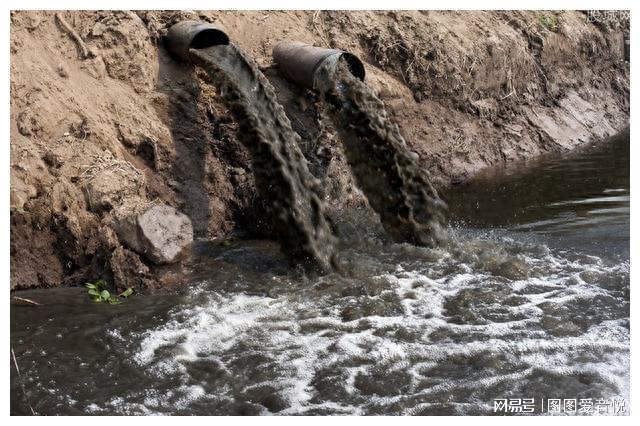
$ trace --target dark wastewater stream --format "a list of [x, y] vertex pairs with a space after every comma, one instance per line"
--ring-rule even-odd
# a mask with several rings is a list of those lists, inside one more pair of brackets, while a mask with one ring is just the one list
[[81, 288], [25, 291], [18, 294], [45, 304], [39, 307], [11, 306], [11, 343], [21, 375], [11, 368], [11, 413], [30, 414], [29, 403], [38, 414], [491, 414], [497, 398], [625, 399], [629, 405], [629, 137], [627, 133], [571, 153], [486, 172], [467, 185], [442, 195], [450, 206], [453, 240], [438, 249], [385, 242], [355, 213], [349, 227], [363, 237], [340, 243], [338, 261], [345, 272], [311, 279], [290, 267], [273, 242], [243, 241], [226, 246], [205, 242], [196, 244], [191, 286], [181, 294], [136, 296], [121, 305], [107, 306], [92, 303]]

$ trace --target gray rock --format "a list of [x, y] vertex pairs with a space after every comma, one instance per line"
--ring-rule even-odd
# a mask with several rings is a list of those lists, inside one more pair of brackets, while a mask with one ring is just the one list
[[130, 205], [125, 204], [114, 216], [112, 226], [118, 235], [119, 239], [130, 248], [157, 264], [173, 263], [179, 260], [182, 253], [193, 241], [193, 230], [191, 221], [187, 216], [166, 205], [155, 205], [142, 209], [134, 208]]

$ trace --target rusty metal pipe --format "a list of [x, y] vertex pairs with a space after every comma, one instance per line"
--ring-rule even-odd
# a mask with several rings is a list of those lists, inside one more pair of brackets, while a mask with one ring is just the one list
[[344, 51], [336, 49], [329, 49], [312, 46], [301, 42], [291, 41], [285, 41], [277, 44], [273, 49], [273, 57], [281, 73], [291, 80], [300, 85], [310, 89], [314, 89], [314, 79], [316, 70], [329, 58], [335, 55], [340, 55], [345, 59], [352, 74], [360, 80], [364, 80], [365, 76], [365, 71], [363, 63], [354, 55]]
[[229, 45], [229, 37], [223, 30], [209, 23], [198, 21], [182, 21], [173, 25], [169, 30], [165, 39], [165, 46], [170, 53], [177, 58], [186, 62], [191, 62], [189, 54], [189, 49], [193, 48], [198, 49], [203, 49], [217, 45]]

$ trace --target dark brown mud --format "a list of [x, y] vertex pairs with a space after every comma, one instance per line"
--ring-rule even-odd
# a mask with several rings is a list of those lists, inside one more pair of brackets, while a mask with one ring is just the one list
[[326, 60], [316, 73], [314, 87], [318, 90], [341, 137], [346, 157], [358, 184], [367, 198], [370, 205], [378, 214], [385, 230], [397, 241], [433, 247], [447, 238], [444, 223], [446, 205], [439, 197], [425, 170], [421, 170], [416, 161], [417, 154], [410, 151], [396, 124], [390, 119], [383, 104], [366, 85], [351, 74], [345, 61], [338, 55]]
[[334, 238], [330, 225], [325, 216], [319, 181], [309, 171], [305, 159], [299, 148], [300, 137], [292, 130], [290, 122], [278, 101], [273, 88], [254, 62], [235, 46], [231, 44], [200, 50], [190, 49], [193, 62], [205, 69], [227, 104], [238, 125], [238, 138], [251, 153], [258, 191], [270, 207], [273, 220], [273, 233], [279, 241], [283, 252], [291, 258], [322, 272], [331, 271], [334, 263]]

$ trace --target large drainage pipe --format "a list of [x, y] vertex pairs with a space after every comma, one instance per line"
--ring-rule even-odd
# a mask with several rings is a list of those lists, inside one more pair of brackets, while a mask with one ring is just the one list
[[197, 21], [182, 21], [173, 25], [169, 30], [165, 39], [165, 45], [168, 51], [178, 59], [190, 63], [191, 61], [189, 50], [192, 48], [199, 49], [203, 49], [217, 45], [229, 45], [229, 37], [224, 31], [214, 25], [205, 22]]
[[344, 51], [336, 49], [329, 49], [312, 46], [301, 42], [291, 41], [285, 41], [277, 44], [273, 49], [273, 57], [281, 73], [296, 83], [309, 89], [314, 89], [314, 82], [315, 74], [319, 67], [326, 61], [334, 56], [338, 55], [345, 59], [348, 65], [350, 72], [357, 78], [363, 81], [365, 77], [365, 71], [363, 63], [354, 55]]

